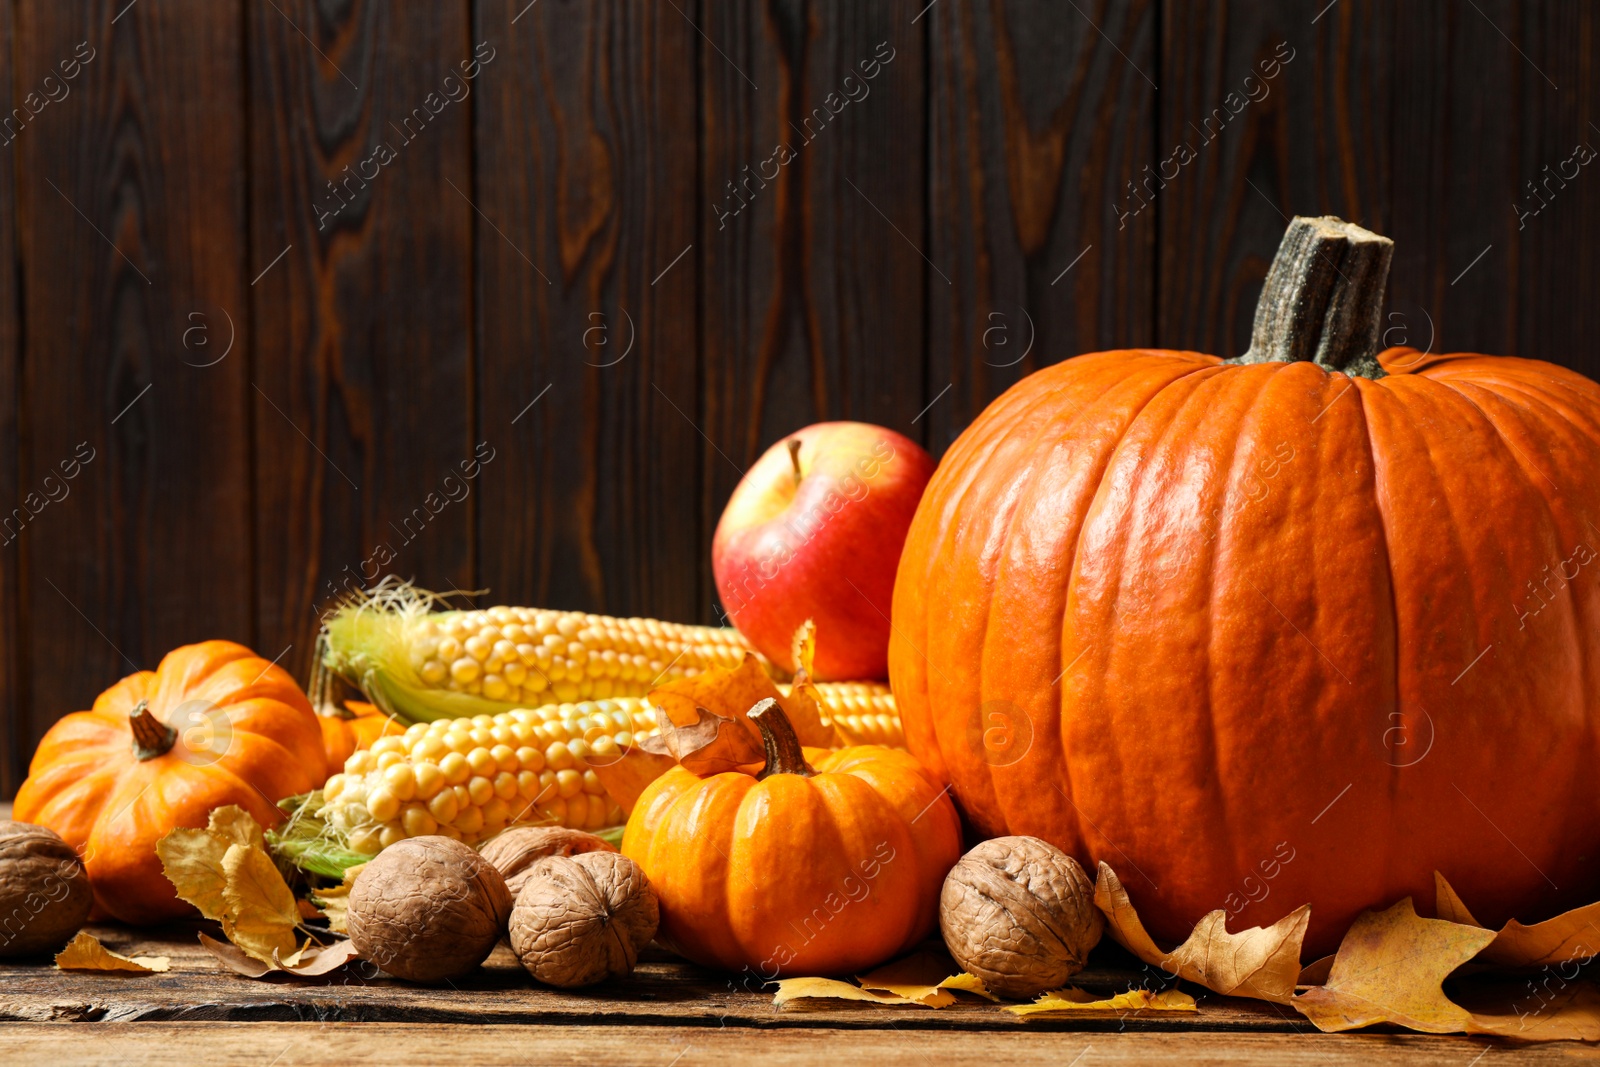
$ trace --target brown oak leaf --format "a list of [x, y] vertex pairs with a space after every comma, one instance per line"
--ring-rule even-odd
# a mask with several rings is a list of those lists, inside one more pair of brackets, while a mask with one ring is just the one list
[[1161, 950], [1144, 930], [1125, 888], [1111, 868], [1102, 861], [1098, 869], [1094, 901], [1106, 917], [1110, 935], [1142, 961], [1222, 994], [1289, 1004], [1300, 974], [1300, 951], [1309, 920], [1309, 906], [1302, 905], [1269, 927], [1253, 927], [1233, 934], [1226, 930], [1226, 913], [1220, 909], [1203, 916], [1185, 942], [1169, 952]]
[[1475, 956], [1494, 938], [1493, 932], [1445, 920], [1420, 918], [1408, 897], [1382, 912], [1363, 912], [1343, 938], [1325, 984], [1310, 989], [1292, 1001], [1293, 1006], [1324, 1032], [1335, 1032], [1386, 1022], [1427, 1033], [1460, 1032], [1468, 1028], [1471, 1013], [1445, 996], [1441, 984], [1455, 969]]
[[[1588, 959], [1600, 952], [1600, 903], [1594, 903], [1564, 913], [1548, 920], [1527, 926], [1513, 919], [1497, 932], [1492, 942], [1475, 958], [1474, 962], [1509, 967], [1537, 967]], [[1474, 927], [1482, 927], [1441, 874], [1435, 871], [1436, 893], [1436, 913], [1439, 918]]]

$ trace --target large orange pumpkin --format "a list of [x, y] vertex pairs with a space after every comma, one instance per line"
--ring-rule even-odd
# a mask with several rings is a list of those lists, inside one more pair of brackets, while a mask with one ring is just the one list
[[1184, 351], [1130, 350], [1085, 355], [1032, 374], [994, 401], [948, 450], [916, 514], [896, 580], [890, 676], [911, 752], [952, 784], [960, 807], [985, 835], [1034, 834], [1079, 857], [1113, 865], [1153, 934], [1176, 942], [1204, 912], [1225, 908], [1232, 928], [1273, 921], [1303, 902], [1313, 905], [1307, 951], [1326, 952], [1359, 911], [1411, 895], [1425, 907], [1441, 871], [1482, 921], [1530, 920], [1593, 894], [1600, 833], [1600, 561], [1600, 385], [1538, 360], [1390, 349], [1374, 357], [1390, 242], [1337, 220], [1295, 220], [1268, 275], [1250, 353], [1236, 361]]
[[660, 939], [693, 961], [741, 973], [757, 984], [781, 975], [847, 974], [886, 961], [918, 944], [934, 928], [942, 880], [960, 856], [960, 827], [951, 799], [907, 753], [874, 746], [802, 750], [776, 701], [768, 700], [750, 714], [765, 736], [766, 764], [703, 778], [680, 766], [669, 769], [641, 794], [625, 829], [622, 852], [642, 866], [661, 905]]
[[309, 702], [285, 671], [232, 641], [208, 641], [169, 652], [155, 671], [140, 671], [121, 680], [96, 698], [93, 710], [66, 715], [43, 738], [14, 804], [14, 818], [50, 827], [84, 857], [99, 913], [132, 924], [154, 923], [193, 914], [164, 876], [154, 845], [175, 827], [203, 828], [212, 809], [231, 804], [240, 806], [266, 827], [281, 819], [274, 802], [318, 787], [327, 777], [321, 732]]

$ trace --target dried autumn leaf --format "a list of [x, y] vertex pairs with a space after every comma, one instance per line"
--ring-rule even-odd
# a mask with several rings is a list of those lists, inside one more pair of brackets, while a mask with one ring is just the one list
[[1335, 1032], [1386, 1022], [1423, 1032], [1447, 1033], [1465, 1030], [1471, 1020], [1468, 1011], [1446, 998], [1441, 984], [1452, 971], [1478, 954], [1495, 936], [1489, 931], [1444, 920], [1420, 918], [1408, 897], [1383, 912], [1363, 912], [1340, 943], [1327, 982], [1294, 998], [1291, 1004], [1323, 1032]]
[[809, 680], [814, 674], [816, 625], [813, 618], [807, 618], [796, 630], [792, 640], [792, 660], [797, 665], [793, 682], [799, 684], [803, 677]]
[[271, 974], [287, 974], [298, 977], [321, 977], [361, 957], [347, 939], [326, 947], [308, 943], [285, 960], [261, 961], [250, 956], [236, 945], [216, 940], [200, 932], [199, 943], [227, 968], [245, 977], [258, 978]]
[[321, 909], [330, 931], [341, 934], [347, 934], [347, 915], [349, 894], [356, 878], [366, 865], [362, 863], [353, 865], [345, 870], [342, 882], [339, 886], [313, 890], [311, 895], [313, 900]]
[[1327, 980], [1335, 957], [1330, 954], [1319, 959], [1305, 966], [1301, 971], [1298, 977], [1298, 985], [1303, 986], [1323, 985]]
[[206, 919], [219, 920], [226, 914], [227, 906], [223, 896], [226, 877], [221, 863], [230, 845], [224, 837], [208, 830], [180, 829], [169, 831], [155, 846], [166, 877], [174, 886], [179, 897], [196, 907]]
[[1032, 1003], [1006, 1006], [1004, 1010], [1024, 1017], [1040, 1013], [1059, 1012], [1138, 1011], [1197, 1012], [1198, 1008], [1193, 998], [1182, 991], [1171, 989], [1154, 993], [1141, 989], [1135, 989], [1107, 998], [1097, 998], [1079, 989], [1071, 987], [1044, 994]]
[[222, 837], [228, 843], [265, 850], [266, 845], [262, 828], [250, 814], [236, 805], [228, 805], [211, 810], [208, 819], [208, 831]]
[[643, 745], [647, 742], [654, 742], [656, 735], [651, 735], [623, 749], [619, 757], [602, 763], [593, 761], [590, 764], [610, 798], [627, 814], [631, 814], [639, 797], [647, 786], [676, 764], [676, 760], [669, 754], [651, 751]]
[[1539, 976], [1514, 978], [1500, 974], [1463, 981], [1459, 1000], [1471, 1011], [1467, 1033], [1492, 1035], [1525, 1042], [1558, 1041], [1600, 1041], [1600, 989], [1593, 982], [1577, 980], [1576, 964], [1569, 977], [1556, 968], [1556, 973], [1539, 972]]
[[1300, 951], [1309, 920], [1309, 907], [1303, 905], [1269, 927], [1253, 927], [1233, 934], [1226, 930], [1226, 913], [1219, 909], [1203, 917], [1183, 944], [1168, 953], [1161, 950], [1144, 930], [1125, 888], [1110, 867], [1103, 862], [1099, 865], [1094, 901], [1107, 918], [1107, 926], [1114, 939], [1145, 963], [1161, 967], [1169, 973], [1222, 994], [1289, 1004], [1300, 975]]
[[361, 957], [350, 940], [342, 940], [331, 945], [323, 946], [309, 942], [287, 960], [277, 961], [282, 970], [295, 975], [306, 977], [322, 976]]
[[[1497, 932], [1492, 942], [1476, 958], [1474, 962], [1510, 967], [1536, 967], [1588, 959], [1600, 951], [1600, 902], [1569, 911], [1543, 922], [1525, 925], [1513, 919]], [[1439, 918], [1469, 926], [1482, 927], [1441, 874], [1435, 871], [1436, 891], [1436, 913]]]
[[960, 971], [946, 952], [922, 950], [885, 965], [856, 978], [862, 988], [889, 993], [933, 1007], [942, 1007], [956, 1002], [948, 990], [961, 990], [974, 993], [992, 1000], [997, 1000], [976, 976]]
[[860, 1001], [898, 1007], [933, 1006], [893, 994], [870, 991], [850, 983], [826, 978], [803, 977], [777, 980], [778, 990], [774, 998], [774, 1006], [781, 1007], [794, 1000], [818, 998]]
[[991, 993], [980, 978], [967, 972], [962, 972], [943, 980], [940, 984], [942, 988], [958, 991], [969, 992], [994, 1002], [998, 1002], [1000, 998]]
[[736, 669], [714, 667], [656, 688], [648, 696], [657, 709], [661, 740], [650, 743], [655, 752], [672, 754], [681, 765], [698, 774], [707, 775], [758, 763], [765, 757], [759, 729], [748, 718], [748, 712], [766, 698], [779, 702], [804, 747], [832, 747], [837, 741], [833, 728], [824, 722], [815, 699], [783, 695], [756, 657], [748, 654]]
[[228, 968], [245, 977], [258, 978], [274, 970], [273, 964], [255, 959], [235, 945], [212, 938], [202, 932], [198, 934], [199, 943], [221, 963]]
[[61, 970], [116, 972], [143, 974], [166, 972], [170, 970], [170, 958], [165, 956], [146, 956], [130, 957], [108, 950], [94, 935], [81, 931], [55, 956], [55, 965]]
[[229, 846], [222, 862], [227, 878], [222, 894], [228, 910], [222, 921], [225, 935], [248, 954], [265, 962], [271, 961], [275, 951], [285, 955], [294, 952], [296, 945], [295, 930], [299, 922], [299, 910], [292, 892], [268, 855], [257, 848], [234, 844]]

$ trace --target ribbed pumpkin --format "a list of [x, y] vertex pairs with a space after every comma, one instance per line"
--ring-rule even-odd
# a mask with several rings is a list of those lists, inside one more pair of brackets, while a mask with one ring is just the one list
[[225, 641], [209, 641], [173, 650], [156, 669], [127, 676], [98, 696], [92, 710], [66, 715], [44, 735], [15, 801], [14, 818], [51, 828], [84, 857], [99, 913], [128, 923], [149, 924], [193, 914], [164, 876], [154, 845], [175, 827], [204, 828], [211, 809], [235, 803], [267, 827], [282, 817], [274, 805], [280, 798], [316, 789], [326, 777], [322, 737], [315, 713], [288, 673], [240, 645]]
[[644, 869], [661, 908], [659, 938], [693, 961], [738, 972], [757, 983], [782, 975], [848, 974], [883, 962], [917, 945], [934, 928], [942, 880], [960, 856], [960, 827], [951, 799], [906, 752], [873, 746], [802, 750], [776, 701], [766, 700], [749, 714], [763, 732], [766, 764], [702, 778], [680, 766], [659, 777], [641, 794], [625, 829], [622, 851]]
[[1536, 360], [1378, 348], [1379, 312], [1392, 244], [1338, 219], [1295, 219], [1266, 280], [1250, 352], [1235, 361], [1189, 352], [1134, 350], [1090, 354], [1038, 371], [1003, 394], [958, 438], [939, 467], [912, 525], [896, 581], [890, 677], [911, 752], [953, 784], [959, 806], [985, 835], [1034, 834], [1083, 859], [1112, 864], [1152, 933], [1175, 942], [1208, 910], [1227, 909], [1232, 928], [1273, 921], [1303, 902], [1313, 905], [1307, 951], [1326, 953], [1360, 910], [1411, 895], [1425, 907], [1439, 870], [1486, 924], [1540, 918], [1565, 903], [1593, 899], [1600, 832], [1600, 562], [1600, 386], [1571, 371]]

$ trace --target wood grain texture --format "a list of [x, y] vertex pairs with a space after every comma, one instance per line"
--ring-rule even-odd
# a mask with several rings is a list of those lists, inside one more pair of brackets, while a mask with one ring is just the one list
[[677, 400], [708, 437], [703, 453], [703, 553], [723, 507], [746, 467], [781, 436], [818, 420], [848, 419], [879, 423], [916, 438], [921, 432], [913, 422], [924, 405], [924, 294], [948, 288], [948, 272], [928, 257], [925, 227], [924, 28], [912, 21], [924, 4], [909, 0], [864, 5], [840, 0], [777, 0], [768, 4], [709, 4], [699, 19], [702, 183], [700, 296], [703, 308], [703, 390], [698, 412]]
[[[1590, 339], [1600, 326], [1600, 309], [1591, 297], [1600, 283], [1600, 252], [1588, 237], [1600, 230], [1600, 13], [1592, 5], [1481, 0], [1474, 6], [1432, 2], [1396, 6], [1395, 129], [1392, 305], [1411, 317], [1418, 348], [1434, 338], [1433, 351], [1484, 351], [1551, 360], [1593, 376], [1600, 372], [1600, 357]], [[1590, 164], [1573, 161], [1579, 145], [1593, 155]]]
[[[10, 509], [18, 498], [20, 331], [17, 315], [16, 234], [13, 207], [15, 203], [15, 138], [20, 132], [0, 125], [0, 221], [0, 508]], [[12, 796], [26, 775], [27, 761], [32, 748], [25, 718], [18, 713], [26, 689], [19, 670], [18, 641], [20, 634], [19, 546], [15, 537], [0, 525], [0, 797]], [[14, 36], [11, 5], [0, 6], [0, 116], [11, 116]]]
[[252, 323], [258, 359], [248, 389], [255, 427], [256, 508], [263, 521], [255, 571], [263, 656], [283, 656], [296, 677], [305, 677], [318, 610], [383, 573], [412, 577], [430, 588], [470, 588], [474, 572], [474, 512], [481, 474], [473, 428], [471, 358], [472, 208], [461, 194], [472, 187], [470, 100], [459, 64], [473, 59], [466, 3], [416, 4], [263, 0], [249, 4], [249, 176]]
[[693, 621], [697, 612], [705, 540], [696, 503], [703, 443], [694, 423], [697, 364], [696, 152], [694, 4], [661, 4], [491, 1], [478, 5], [476, 40], [489, 41], [501, 54], [479, 80], [477, 119], [478, 376], [481, 435], [502, 453], [480, 480], [480, 583], [495, 601]]
[[[17, 204], [25, 322], [20, 398], [22, 444], [15, 496], [46, 501], [18, 538], [24, 590], [26, 700], [20, 732], [32, 744], [58, 716], [87, 707], [103, 687], [136, 669], [153, 667], [170, 647], [210, 637], [252, 641], [251, 556], [242, 194], [237, 180], [244, 154], [239, 10], [203, 0], [171, 0], [122, 12], [123, 4], [17, 4], [14, 91], [49, 93], [47, 78], [70, 89], [28, 121], [10, 148], [18, 177]], [[228, 314], [240, 333], [228, 358], [215, 361], [229, 340]], [[209, 349], [189, 329], [202, 323], [211, 338]], [[78, 65], [68, 79], [62, 63]]]
[[1160, 136], [1147, 178], [1158, 198], [1147, 210], [1157, 213], [1160, 249], [1157, 341], [1161, 346], [1234, 356], [1248, 349], [1254, 308], [1268, 266], [1291, 216], [1334, 214], [1390, 236], [1391, 98], [1395, 59], [1391, 48], [1393, 4], [1343, 0], [1318, 14], [1321, 5], [1228, 2], [1168, 3], [1164, 10]]
[[929, 286], [929, 401], [949, 386], [923, 419], [936, 456], [998, 393], [1039, 367], [1089, 351], [1152, 343], [1155, 210], [1118, 216], [1126, 185], [1148, 161], [1155, 128], [1157, 3], [980, 3], [951, 0], [928, 12], [931, 256], [951, 274], [952, 287]]
[[[530, 978], [503, 941], [478, 972], [435, 989], [395, 981], [362, 964], [319, 981], [250, 980], [225, 970], [199, 946], [192, 929], [177, 926], [151, 932], [103, 925], [92, 929], [108, 948], [131, 955], [168, 955], [172, 971], [133, 978], [56, 971], [52, 966], [0, 960], [0, 1020], [108, 1022], [198, 1020], [581, 1024], [728, 1026], [872, 1029], [891, 1025], [904, 1031], [979, 1030], [1002, 1032], [1050, 1030], [1271, 1031], [1289, 1034], [1310, 1031], [1309, 1023], [1291, 1011], [1258, 1002], [1210, 996], [1202, 989], [1199, 1014], [1105, 1012], [1086, 1015], [1022, 1018], [973, 997], [941, 1010], [887, 1010], [846, 1001], [806, 1000], [776, 1010], [769, 990], [753, 979], [747, 989], [734, 977], [692, 966], [658, 948], [649, 948], [631, 977], [589, 989], [565, 991], [541, 987]], [[1143, 977], [1138, 963], [1108, 944], [1090, 968], [1075, 976], [1074, 984], [1090, 991], [1121, 992]]]
[[[1056, 1067], [1077, 1062], [1099, 1064], [1272, 1065], [1276, 1067], [1335, 1067], [1383, 1062], [1410, 1067], [1455, 1067], [1491, 1052], [1495, 1063], [1553, 1064], [1570, 1062], [1574, 1049], [1554, 1046], [1517, 1047], [1452, 1037], [1365, 1035], [1284, 1036], [1257, 1034], [1174, 1034], [944, 1033], [908, 1035], [897, 1030], [785, 1030], [659, 1026], [642, 1032], [634, 1027], [594, 1026], [419, 1025], [372, 1023], [101, 1023], [92, 1030], [116, 1048], [118, 1063], [168, 1065], [176, 1054], [213, 1064], [259, 1067], [265, 1055], [279, 1055], [285, 1065], [347, 1065], [439, 1062], [447, 1054], [451, 1062], [512, 1066], [530, 1063], [607, 1063], [660, 1067], [667, 1063], [744, 1065], [754, 1063], [810, 1067], [842, 1058], [894, 1067], [944, 1063], [1001, 1062], [1019, 1067]], [[17, 1061], [68, 1065], [102, 1063], [104, 1051], [82, 1042], [84, 1028], [70, 1023], [14, 1024], [0, 1032], [0, 1052]]]

